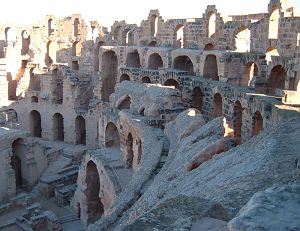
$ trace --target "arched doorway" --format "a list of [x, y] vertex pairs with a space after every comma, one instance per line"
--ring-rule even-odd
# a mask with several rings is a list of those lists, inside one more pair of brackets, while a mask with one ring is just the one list
[[100, 182], [99, 175], [96, 164], [92, 161], [87, 162], [86, 171], [86, 187], [87, 185], [86, 192], [87, 212], [87, 223], [89, 224], [93, 223], [97, 220], [103, 215], [104, 211], [104, 207], [99, 196], [100, 188]]
[[150, 36], [155, 36], [157, 35], [158, 27], [158, 19], [157, 15], [153, 15], [155, 14], [151, 15], [150, 22]]
[[207, 55], [205, 59], [203, 74], [204, 78], [215, 80], [219, 81], [218, 71], [217, 60], [215, 55], [209, 54], [211, 55]]
[[237, 32], [237, 34], [235, 36], [235, 44], [236, 50], [234, 51], [241, 52], [249, 52], [250, 50], [250, 31], [249, 29], [245, 27], [241, 27]]
[[241, 86], [250, 87], [255, 87], [255, 83], [256, 77], [258, 74], [258, 69], [257, 65], [253, 62], [249, 62], [246, 64], [244, 77], [241, 83]]
[[273, 6], [271, 12], [269, 20], [269, 39], [277, 39], [278, 37], [278, 27], [280, 15], [279, 8], [277, 6]]
[[139, 53], [135, 50], [135, 51], [128, 53], [126, 60], [126, 65], [127, 67], [136, 68], [141, 68], [140, 59]]
[[130, 96], [126, 95], [126, 96], [120, 103], [117, 107], [117, 109], [121, 110], [124, 109], [130, 109], [131, 101], [131, 100]]
[[201, 87], [196, 87], [193, 89], [192, 98], [192, 107], [196, 108], [197, 109], [202, 112], [203, 102], [204, 95], [200, 88]]
[[151, 83], [151, 81], [149, 77], [145, 76], [142, 78], [142, 83]]
[[184, 70], [182, 71], [187, 71], [189, 76], [195, 76], [194, 67], [194, 66], [191, 60], [188, 56], [178, 56], [174, 59], [173, 64], [173, 68], [175, 69]]
[[208, 16], [208, 23], [207, 27], [208, 33], [208, 38], [211, 38], [213, 34], [214, 35], [216, 31], [216, 14], [212, 11], [210, 12], [209, 12], [207, 16]]
[[15, 180], [16, 188], [18, 189], [22, 187], [22, 185], [26, 182], [23, 182], [22, 171], [22, 159], [26, 158], [25, 157], [26, 151], [26, 147], [23, 139], [19, 138], [12, 143], [12, 152], [11, 161], [10, 163], [14, 171], [15, 176]]
[[270, 93], [272, 94], [274, 93], [276, 88], [280, 89], [284, 89], [285, 87], [285, 83], [286, 77], [287, 75], [285, 70], [283, 66], [281, 65], [276, 65], [276, 66], [272, 68], [270, 75], [269, 82]]
[[113, 124], [115, 123], [109, 122], [106, 127], [105, 132], [105, 146], [108, 147], [114, 147], [119, 148], [120, 146], [120, 138], [119, 133], [117, 127]]
[[133, 164], [134, 153], [133, 150], [133, 138], [131, 133], [129, 133], [127, 137], [126, 144], [127, 148], [126, 161], [127, 168], [132, 168]]
[[204, 50], [214, 50], [214, 45], [211, 43], [207, 44], [206, 44], [204, 48]]
[[156, 53], [154, 53], [150, 55], [148, 61], [148, 68], [151, 69], [157, 70], [162, 67], [163, 67], [163, 63], [162, 59], [160, 55]]
[[253, 116], [252, 119], [252, 136], [256, 136], [257, 135], [262, 131], [263, 127], [263, 119], [261, 113], [258, 111], [256, 111]]
[[220, 94], [221, 93], [217, 93], [214, 95], [213, 102], [213, 110], [212, 117], [215, 118], [219, 117], [223, 115], [222, 108], [222, 98]]
[[129, 75], [125, 74], [122, 74], [120, 78], [120, 82], [126, 81], [124, 80], [130, 81], [130, 79]]
[[164, 86], [172, 86], [177, 89], [179, 89], [179, 84], [176, 80], [172, 79], [168, 79], [164, 84]]
[[59, 113], [55, 113], [53, 117], [53, 139], [54, 141], [58, 140], [60, 141], [64, 141], [64, 121], [63, 116]]
[[34, 110], [30, 112], [30, 131], [32, 136], [37, 137], [41, 137], [42, 132], [41, 123], [41, 117], [39, 112], [35, 110]]
[[115, 88], [118, 66], [118, 60], [116, 55], [114, 51], [108, 51], [104, 53], [103, 52], [102, 59], [101, 67], [102, 79], [102, 87], [101, 92], [102, 100], [107, 101], [109, 100], [109, 96], [114, 92]]
[[73, 33], [74, 37], [75, 37], [79, 35], [79, 27], [80, 23], [79, 18], [75, 18], [73, 25]]
[[81, 116], [77, 116], [75, 120], [75, 126], [76, 142], [74, 143], [79, 144], [84, 144], [85, 146], [86, 142], [86, 126], [85, 119]]
[[57, 68], [52, 71], [52, 92], [53, 100], [52, 98], [53, 103], [62, 104], [63, 102], [63, 79], [58, 69]]
[[241, 105], [240, 101], [237, 100], [235, 103], [233, 113], [234, 132], [234, 136], [236, 140], [236, 144], [239, 145], [241, 144], [242, 125], [242, 113], [243, 109]]
[[178, 48], [183, 48], [184, 46], [184, 26], [181, 24], [180, 24], [176, 26], [175, 31], [175, 46], [173, 47]]

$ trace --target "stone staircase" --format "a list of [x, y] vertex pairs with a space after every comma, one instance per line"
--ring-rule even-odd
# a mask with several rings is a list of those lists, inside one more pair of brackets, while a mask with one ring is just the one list
[[71, 222], [76, 221], [80, 220], [79, 219], [78, 217], [73, 214], [70, 214], [65, 216], [59, 217], [59, 223], [62, 224]]

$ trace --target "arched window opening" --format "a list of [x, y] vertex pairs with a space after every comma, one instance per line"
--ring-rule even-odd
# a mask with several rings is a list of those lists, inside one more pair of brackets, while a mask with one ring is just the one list
[[74, 71], [79, 70], [79, 62], [77, 61], [72, 61], [72, 70], [76, 70]]
[[278, 37], [278, 27], [280, 15], [279, 8], [275, 6], [272, 7], [272, 12], [270, 16], [269, 23], [269, 39], [277, 39]]
[[163, 67], [163, 63], [162, 59], [160, 55], [156, 53], [154, 53], [150, 55], [148, 61], [148, 68], [151, 69], [158, 70], [158, 69]]
[[7, 73], [8, 89], [7, 87], [8, 95], [8, 100], [17, 100], [17, 95], [16, 93], [17, 89], [18, 81], [13, 78], [11, 73], [9, 72]]
[[284, 89], [285, 87], [285, 83], [287, 75], [285, 69], [282, 65], [276, 65], [276, 66], [272, 68], [270, 75], [269, 82], [270, 93], [272, 94], [275, 93], [275, 89]]
[[221, 93], [217, 93], [214, 95], [213, 102], [213, 110], [212, 117], [215, 118], [222, 116], [223, 114], [222, 108], [223, 108], [222, 98], [220, 94]]
[[266, 54], [266, 59], [268, 63], [272, 61], [272, 56], [279, 56], [279, 54], [276, 48], [270, 47], [272, 48], [268, 48]]
[[34, 110], [30, 112], [30, 129], [31, 135], [35, 137], [40, 137], [41, 139], [42, 135], [41, 118], [41, 116], [39, 112], [35, 110]]
[[261, 113], [258, 111], [256, 111], [252, 118], [252, 136], [256, 136], [257, 135], [262, 131], [263, 127], [263, 119]]
[[87, 189], [86, 187], [87, 218], [87, 223], [90, 224], [94, 223], [97, 220], [104, 214], [104, 207], [101, 201], [101, 199], [99, 195], [100, 191], [100, 180], [99, 175], [96, 164], [92, 161], [87, 162], [86, 171], [86, 181]]
[[218, 81], [219, 80], [218, 71], [217, 60], [215, 55], [210, 55], [212, 54], [208, 55], [207, 55], [205, 60], [203, 74], [204, 78], [210, 79]]
[[34, 103], [38, 103], [38, 97], [36, 96], [32, 96], [31, 98], [31, 102]]
[[30, 36], [26, 30], [23, 30], [21, 35], [22, 39], [22, 44], [21, 55], [25, 55], [29, 52], [30, 40]]
[[117, 107], [117, 109], [121, 110], [124, 109], [130, 109], [131, 101], [131, 100], [130, 96], [127, 95], [121, 102]]
[[53, 35], [54, 31], [54, 23], [53, 19], [49, 18], [51, 19], [48, 19], [48, 36], [49, 36]]
[[242, 130], [242, 115], [243, 109], [241, 105], [240, 101], [236, 101], [234, 107], [233, 115], [234, 131], [234, 136], [236, 140], [236, 144], [239, 145], [241, 144]]
[[213, 34], [214, 35], [216, 31], [216, 14], [213, 12], [209, 12], [208, 15], [208, 38], [211, 38]]
[[131, 133], [129, 133], [127, 137], [126, 144], [127, 148], [126, 161], [127, 168], [132, 168], [133, 164], [134, 153], [133, 150], [133, 138]]
[[236, 50], [234, 51], [241, 52], [249, 52], [250, 50], [250, 42], [251, 44], [250, 37], [250, 31], [249, 29], [245, 27], [241, 27], [238, 31], [236, 35], [235, 36], [235, 42]]
[[106, 127], [105, 132], [105, 146], [108, 147], [114, 147], [119, 148], [120, 146], [120, 138], [118, 130], [116, 126], [111, 122], [109, 122]]
[[47, 44], [47, 51], [45, 59], [45, 64], [48, 66], [56, 62], [56, 53], [57, 51], [56, 42], [52, 42], [50, 40]]
[[14, 29], [10, 27], [7, 27], [5, 30], [5, 38], [8, 45], [11, 44], [13, 44], [16, 40], [16, 33]]
[[53, 117], [53, 140], [56, 141], [64, 141], [64, 120], [63, 116], [59, 113], [55, 113]]
[[79, 56], [81, 55], [81, 51], [82, 47], [81, 43], [77, 42], [74, 42], [72, 45], [72, 56]]
[[142, 78], [142, 83], [151, 83], [151, 81], [149, 77], [145, 76]]
[[141, 140], [138, 140], [137, 143], [137, 165], [140, 163], [142, 155], [142, 144]]
[[98, 42], [95, 50], [94, 69], [95, 71], [99, 71], [99, 55], [100, 47], [104, 45], [104, 43], [105, 42], [101, 41], [99, 42]]
[[241, 86], [250, 87], [254, 88], [255, 86], [255, 81], [258, 74], [258, 69], [257, 65], [253, 62], [250, 62], [246, 64], [245, 70], [245, 74], [243, 80], [241, 84]]
[[103, 53], [101, 66], [102, 74], [102, 87], [101, 92], [102, 100], [107, 101], [109, 100], [109, 96], [114, 92], [115, 88], [116, 81], [118, 68], [118, 60], [116, 55], [114, 51], [108, 51], [104, 53]]
[[192, 107], [196, 108], [197, 109], [201, 112], [202, 112], [204, 100], [204, 95], [200, 88], [199, 87], [195, 87], [193, 90], [192, 97]]
[[204, 50], [214, 50], [215, 49], [213, 44], [211, 43], [205, 45]]
[[122, 36], [122, 45], [124, 46], [128, 45], [129, 41], [129, 35], [130, 29], [128, 28], [124, 30], [123, 29]]
[[74, 143], [78, 144], [82, 144], [85, 145], [86, 143], [86, 124], [85, 119], [81, 116], [77, 116], [75, 120], [75, 126], [76, 142]]
[[62, 104], [63, 100], [63, 80], [61, 75], [57, 68], [52, 71], [52, 101], [53, 103]]
[[135, 68], [141, 68], [140, 59], [139, 53], [136, 50], [127, 54], [126, 62], [126, 66], [128, 67]]
[[14, 171], [15, 177], [15, 182], [17, 190], [21, 188], [25, 182], [23, 182], [23, 174], [22, 174], [24, 170], [22, 164], [23, 161], [25, 161], [26, 149], [26, 147], [23, 139], [19, 138], [20, 139], [16, 139], [12, 144], [12, 150], [11, 163], [10, 161], [11, 166]]
[[158, 17], [156, 15], [152, 15], [150, 21], [150, 35], [153, 36], [157, 36], [158, 26]]
[[126, 81], [124, 80], [130, 81], [130, 77], [126, 74], [122, 74], [120, 78], [120, 82]]
[[176, 26], [175, 31], [175, 48], [183, 48], [184, 46], [184, 26], [181, 24], [180, 24]]
[[80, 22], [78, 18], [77, 17], [74, 21], [73, 28], [74, 37], [78, 36], [79, 34], [79, 26]]
[[176, 89], [179, 89], [180, 90], [179, 84], [176, 80], [172, 79], [168, 79], [164, 84], [164, 86], [170, 86]]
[[175, 69], [184, 70], [182, 71], [187, 71], [189, 76], [195, 76], [194, 67], [194, 66], [191, 60], [188, 56], [178, 56], [174, 59], [173, 64], [173, 68]]

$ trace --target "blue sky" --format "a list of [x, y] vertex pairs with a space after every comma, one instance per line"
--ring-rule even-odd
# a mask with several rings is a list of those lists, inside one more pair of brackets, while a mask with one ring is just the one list
[[[204, 12], [207, 5], [217, 5], [219, 12], [226, 14], [237, 14], [260, 13], [268, 12], [267, 11], [269, 0], [188, 0], [184, 1], [168, 0], [149, 0], [145, 1], [141, 0], [113, 0], [109, 1], [85, 0], [28, 0], [24, 1], [16, 0], [9, 0], [5, 2], [5, 9], [2, 8], [0, 23], [3, 23], [7, 21], [16, 21], [17, 23], [28, 24], [33, 21], [38, 21], [43, 20], [45, 14], [54, 14], [60, 16], [66, 16], [75, 13], [81, 13], [86, 20], [97, 20], [103, 25], [109, 27], [113, 24], [114, 20], [121, 20], [125, 19], [128, 23], [135, 23], [139, 24], [142, 20], [147, 18], [150, 9], [159, 9], [161, 15], [164, 19], [175, 18], [192, 18], [201, 17]], [[295, 1], [299, 10], [300, 8], [300, 0], [295, 0]]]

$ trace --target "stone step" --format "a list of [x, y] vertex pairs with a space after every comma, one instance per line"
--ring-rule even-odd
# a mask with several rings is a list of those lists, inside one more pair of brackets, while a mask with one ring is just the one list
[[70, 222], [77, 221], [80, 219], [73, 214], [71, 214], [69, 215], [63, 216], [59, 218], [59, 223], [61, 224]]

